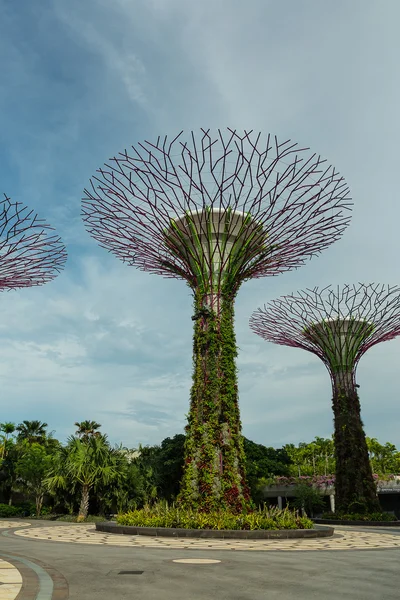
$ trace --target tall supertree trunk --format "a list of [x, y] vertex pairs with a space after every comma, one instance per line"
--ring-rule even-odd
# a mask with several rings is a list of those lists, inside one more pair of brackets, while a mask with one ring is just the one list
[[334, 434], [336, 467], [335, 486], [335, 504], [337, 512], [348, 513], [381, 512], [375, 484], [369, 459], [367, 444], [360, 413], [360, 404], [354, 379], [354, 375], [350, 372], [333, 375], [333, 406], [335, 430]]
[[195, 315], [193, 358], [194, 364], [193, 381], [185, 447], [185, 463], [181, 489], [178, 500], [184, 506], [207, 512], [216, 509], [227, 509], [237, 513], [250, 508], [251, 504], [245, 471], [245, 459], [238, 402], [238, 390], [236, 360], [237, 352], [234, 328], [234, 298], [222, 295], [210, 304], [212, 308], [205, 308], [208, 301], [197, 292], [194, 303]]

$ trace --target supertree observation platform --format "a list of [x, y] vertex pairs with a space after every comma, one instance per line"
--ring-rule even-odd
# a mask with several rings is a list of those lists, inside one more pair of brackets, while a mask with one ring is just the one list
[[92, 179], [83, 201], [83, 217], [87, 230], [105, 248], [127, 263], [143, 270], [186, 281], [194, 296], [193, 382], [185, 448], [185, 465], [179, 500], [183, 505], [205, 511], [218, 508], [240, 511], [251, 506], [246, 481], [239, 409], [236, 361], [237, 352], [234, 328], [234, 300], [243, 281], [273, 275], [298, 267], [340, 238], [350, 219], [350, 204], [347, 187], [342, 177], [320, 157], [289, 141], [279, 143], [276, 137], [228, 129], [224, 132], [204, 130], [184, 136], [182, 132], [173, 139], [159, 138], [154, 142], [142, 142], [112, 159]]
[[222, 289], [226, 287], [234, 288], [241, 284], [236, 279], [236, 275], [241, 269], [251, 256], [258, 258], [264, 252], [268, 252], [267, 235], [261, 225], [257, 224], [248, 213], [231, 209], [211, 208], [207, 206], [202, 210], [193, 211], [172, 220], [169, 228], [165, 233], [165, 243], [171, 254], [185, 262], [196, 279], [196, 290], [201, 291], [201, 307], [207, 310], [213, 310], [219, 314], [221, 306]]
[[65, 246], [57, 235], [53, 233], [54, 229], [38, 217], [35, 213], [20, 203], [12, 203], [7, 196], [0, 203], [0, 291], [43, 285], [55, 278], [64, 267], [67, 257]]
[[250, 325], [254, 332], [267, 340], [278, 344], [302, 348], [318, 356], [324, 363], [330, 374], [333, 393], [334, 433], [336, 466], [335, 503], [337, 512], [374, 512], [380, 510], [370, 464], [364, 430], [360, 414], [360, 405], [355, 376], [359, 360], [368, 349], [381, 342], [393, 339], [400, 334], [400, 287], [392, 287], [373, 284], [346, 285], [336, 290], [329, 288], [308, 290], [274, 300], [252, 314]]

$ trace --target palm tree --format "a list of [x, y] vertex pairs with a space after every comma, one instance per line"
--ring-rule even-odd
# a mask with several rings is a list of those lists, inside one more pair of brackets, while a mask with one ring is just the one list
[[5, 458], [6, 451], [8, 439], [10, 435], [14, 433], [16, 429], [15, 424], [11, 422], [0, 423], [0, 431], [3, 432], [2, 448], [1, 459]]
[[68, 440], [67, 446], [60, 450], [45, 482], [51, 491], [57, 488], [65, 488], [69, 485], [79, 485], [82, 490], [81, 500], [77, 522], [83, 521], [87, 516], [88, 512], [90, 491], [97, 485], [102, 484], [107, 485], [113, 482], [118, 482], [122, 476], [118, 468], [118, 461], [105, 436], [91, 436], [86, 442], [72, 435]]
[[18, 431], [18, 435], [17, 439], [20, 442], [25, 440], [30, 443], [36, 442], [37, 443], [44, 443], [46, 439], [47, 434], [46, 429], [49, 424], [36, 420], [31, 421], [25, 420], [16, 427], [16, 431]]
[[102, 435], [101, 432], [97, 431], [102, 425], [94, 421], [86, 420], [81, 422], [75, 422], [74, 425], [78, 428], [76, 434], [82, 441], [87, 442], [91, 437], [95, 436], [99, 437]]

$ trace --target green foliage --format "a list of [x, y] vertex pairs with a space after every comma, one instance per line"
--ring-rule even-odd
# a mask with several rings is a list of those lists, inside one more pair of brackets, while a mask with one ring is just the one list
[[345, 513], [358, 512], [373, 513], [381, 511], [372, 472], [366, 439], [360, 415], [360, 404], [356, 391], [349, 393], [339, 387], [335, 391], [332, 401], [335, 429], [334, 433], [336, 468], [335, 479], [335, 499], [337, 511]]
[[[36, 503], [31, 501], [22, 501], [24, 502], [19, 502], [14, 505], [20, 512], [20, 515], [24, 517], [29, 517], [36, 514]], [[42, 510], [43, 512], [43, 507]]]
[[366, 437], [366, 441], [371, 465], [373, 472], [382, 476], [393, 473], [400, 473], [400, 453], [393, 444], [386, 442], [384, 445], [380, 444], [376, 438], [372, 438]]
[[41, 421], [35, 420], [31, 421], [25, 420], [17, 426], [16, 429], [18, 433], [17, 440], [21, 441], [25, 440], [30, 443], [36, 442], [37, 443], [45, 443], [47, 436], [47, 432], [46, 430], [48, 426], [47, 423], [42, 423]]
[[384, 512], [362, 513], [337, 513], [327, 512], [322, 514], [321, 518], [324, 519], [340, 520], [353, 521], [375, 521], [379, 522], [392, 521], [398, 521], [397, 517], [389, 513]]
[[21, 455], [16, 464], [16, 473], [19, 478], [24, 489], [29, 493], [33, 493], [36, 505], [36, 515], [39, 516], [41, 511], [44, 495], [46, 490], [45, 481], [50, 468], [52, 459], [45, 447], [40, 444], [35, 442], [29, 444], [26, 440], [22, 446]]
[[[45, 516], [52, 520], [62, 513], [68, 513], [67, 519], [78, 512], [83, 496], [83, 486], [86, 485], [86, 508], [93, 515], [125, 512], [139, 509], [160, 499], [174, 502], [177, 498], [183, 471], [185, 442], [191, 446], [195, 460], [186, 465], [190, 481], [197, 481], [199, 491], [207, 497], [207, 490], [220, 489], [225, 501], [225, 506], [216, 496], [209, 505], [211, 513], [224, 508], [231, 513], [234, 505], [237, 513], [242, 513], [243, 502], [240, 498], [240, 478], [246, 471], [254, 505], [264, 504], [264, 486], [279, 483], [305, 483], [308, 477], [298, 474], [310, 472], [310, 482], [322, 488], [333, 483], [334, 477], [320, 473], [331, 472], [333, 440], [316, 437], [310, 444], [288, 445], [281, 449], [268, 448], [242, 437], [237, 402], [237, 391], [234, 359], [236, 350], [232, 325], [233, 312], [230, 324], [226, 329], [228, 356], [216, 357], [216, 365], [223, 364], [229, 376], [225, 383], [218, 382], [220, 405], [216, 407], [211, 397], [198, 396], [194, 405], [212, 417], [203, 421], [200, 415], [194, 414], [192, 437], [180, 434], [162, 441], [160, 445], [139, 447], [139, 456], [131, 458], [131, 451], [121, 448], [112, 449], [104, 435], [97, 431], [99, 424], [94, 421], [78, 423], [81, 431], [78, 441], [80, 452], [72, 451], [70, 440], [64, 447], [45, 430], [46, 425], [38, 421], [24, 421], [22, 430], [27, 434], [17, 439], [15, 425], [11, 423], [0, 423], [0, 498], [4, 503], [12, 502], [14, 492], [22, 495], [28, 501], [17, 507], [17, 516], [32, 515], [38, 510], [29, 500], [36, 498], [36, 489], [40, 501], [45, 479], [49, 487], [44, 498], [49, 505], [41, 508], [39, 518]], [[380, 481], [394, 477], [384, 471], [399, 472], [397, 462], [399, 454], [393, 443], [379, 444], [375, 438], [366, 438], [371, 464], [376, 465]], [[91, 438], [101, 445], [106, 469], [94, 470], [89, 477], [82, 477], [88, 464], [80, 459], [93, 453]], [[346, 512], [358, 514], [375, 512], [353, 497]], [[215, 461], [215, 449], [223, 451], [223, 465], [225, 472], [222, 477]], [[203, 496], [193, 508], [204, 512]], [[14, 508], [5, 503], [7, 515], [15, 513]], [[239, 475], [236, 469], [242, 463], [246, 466]], [[200, 440], [200, 455], [194, 454]], [[197, 463], [201, 468], [201, 478], [196, 471]], [[306, 514], [312, 514], [313, 510], [306, 506]], [[45, 474], [47, 460], [51, 469]], [[296, 481], [289, 475], [297, 475]], [[207, 335], [203, 342], [208, 343]], [[76, 463], [72, 470], [71, 462]], [[214, 343], [219, 344], [217, 336]]]
[[11, 518], [19, 516], [21, 516], [22, 511], [19, 507], [12, 506], [5, 504], [0, 504], [0, 518]]
[[76, 422], [73, 424], [77, 427], [76, 436], [86, 443], [92, 437], [99, 437], [102, 435], [101, 432], [97, 431], [102, 425], [96, 422], [97, 421], [86, 420], [81, 422]]
[[13, 439], [9, 437], [15, 433], [16, 427], [14, 423], [10, 422], [0, 423], [0, 467], [2, 461], [6, 458], [8, 450], [13, 445]]
[[286, 444], [283, 448], [291, 460], [290, 473], [291, 476], [320, 475], [326, 475], [335, 472], [334, 445], [333, 439], [317, 437], [312, 442], [308, 443], [303, 442], [299, 443], [297, 447], [293, 444]]
[[[233, 297], [227, 289], [218, 300], [221, 304], [217, 312], [211, 311], [208, 316], [197, 319], [195, 323], [193, 352], [194, 366], [190, 408], [186, 430], [184, 472], [178, 502], [186, 508], [195, 509], [207, 512], [222, 508], [240, 512], [251, 505], [249, 489], [246, 482], [245, 461], [238, 403], [238, 393], [236, 359], [237, 353], [233, 321]], [[195, 315], [202, 308], [204, 299], [201, 292], [195, 294]]]
[[87, 517], [90, 490], [101, 483], [106, 485], [117, 484], [123, 479], [124, 473], [120, 470], [121, 462], [116, 452], [112, 450], [104, 436], [98, 437], [94, 436], [85, 442], [71, 435], [66, 446], [59, 451], [54, 458], [46, 483], [50, 491], [59, 488], [65, 488], [71, 483], [75, 488], [79, 486], [81, 490], [80, 516], [82, 520]]
[[275, 508], [255, 510], [248, 513], [237, 514], [227, 511], [210, 511], [206, 513], [174, 506], [169, 507], [164, 502], [154, 506], [128, 512], [117, 517], [117, 524], [141, 527], [161, 527], [191, 529], [236, 530], [261, 530], [298, 529], [311, 529], [313, 525], [312, 521], [307, 518], [299, 516], [297, 512], [286, 509], [280, 510]]
[[314, 512], [318, 511], [318, 509], [322, 509], [325, 507], [325, 503], [318, 490], [311, 485], [301, 484], [295, 487], [294, 494], [295, 498], [294, 503], [294, 507], [305, 512], [307, 515], [314, 516]]
[[264, 502], [263, 486], [267, 485], [266, 478], [279, 475], [286, 476], [290, 475], [290, 467], [291, 461], [286, 451], [282, 449], [269, 448], [251, 441], [244, 437], [243, 439], [244, 451], [246, 459], [246, 473], [252, 499], [256, 506]]

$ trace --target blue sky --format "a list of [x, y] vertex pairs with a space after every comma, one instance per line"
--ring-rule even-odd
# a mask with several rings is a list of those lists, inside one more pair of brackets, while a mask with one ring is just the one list
[[[310, 440], [316, 435], [330, 436], [332, 428], [329, 375], [318, 358], [301, 350], [270, 345], [253, 334], [247, 324], [252, 311], [275, 297], [308, 287], [357, 282], [399, 284], [398, 188], [397, 184], [400, 96], [398, 27], [400, 6], [397, 0], [338, 0], [329, 3], [316, 0], [201, 0], [73, 0], [3, 1], [0, 5], [1, 88], [0, 93], [0, 157], [1, 191], [31, 207], [55, 226], [69, 249], [68, 267], [55, 281], [43, 287], [2, 294], [0, 328], [0, 421], [44, 420], [62, 441], [74, 430], [74, 420], [97, 419], [113, 441], [135, 448], [139, 443], [155, 443], [184, 430], [191, 376], [191, 296], [184, 282], [168, 280], [127, 267], [96, 244], [85, 231], [80, 216], [80, 200], [91, 176], [108, 158], [138, 141], [201, 127], [251, 129], [274, 133], [282, 140], [290, 138], [326, 157], [346, 178], [354, 202], [353, 221], [341, 240], [297, 271], [244, 284], [237, 299], [236, 326], [239, 349], [240, 400], [244, 436], [270, 446]], [[366, 434], [400, 446], [400, 431], [398, 427], [400, 339], [373, 347], [362, 360], [357, 373]]]

